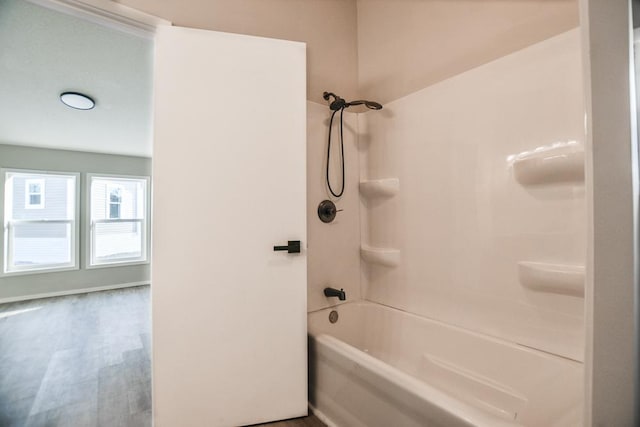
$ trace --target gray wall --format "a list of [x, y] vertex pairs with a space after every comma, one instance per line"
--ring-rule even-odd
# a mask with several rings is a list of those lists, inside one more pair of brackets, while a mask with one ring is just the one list
[[[80, 172], [80, 236], [79, 240], [80, 270], [22, 275], [18, 276], [0, 277], [0, 300], [45, 293], [71, 291], [69, 290], [142, 282], [148, 283], [150, 278], [149, 264], [119, 267], [107, 267], [88, 270], [84, 268], [87, 264], [86, 255], [87, 206], [86, 173], [97, 173], [147, 176], [151, 176], [151, 159], [148, 158], [68, 151], [5, 145], [0, 144], [0, 168], [28, 169], [44, 171]], [[4, 206], [0, 210], [0, 222], [4, 221]], [[5, 202], [0, 199], [0, 206]]]

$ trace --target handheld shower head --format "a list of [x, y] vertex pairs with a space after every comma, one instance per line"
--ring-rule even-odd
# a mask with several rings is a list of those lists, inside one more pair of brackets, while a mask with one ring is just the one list
[[[379, 110], [384, 107], [376, 102], [365, 100], [357, 100], [349, 102], [345, 101], [344, 99], [333, 93], [324, 91], [323, 95], [323, 99], [329, 103], [329, 107], [332, 112], [330, 116], [329, 125], [327, 148], [326, 175], [326, 182], [329, 192], [335, 197], [339, 198], [344, 194], [345, 186], [345, 173], [344, 150], [343, 123], [343, 115], [345, 109], [352, 106], [363, 105], [367, 108], [373, 110]], [[329, 169], [331, 162], [331, 138], [334, 116], [340, 111], [339, 119], [340, 119], [339, 137], [340, 135], [341, 171], [342, 179], [341, 184], [341, 188], [339, 192], [334, 192], [333, 188], [330, 181], [330, 176]]]
[[384, 107], [379, 103], [371, 101], [366, 101], [365, 104], [366, 107], [373, 110], [380, 110]]
[[[367, 108], [373, 110], [380, 110], [384, 107], [381, 104], [373, 101], [363, 100], [357, 100], [348, 102], [339, 96], [333, 93], [324, 91], [323, 95], [323, 99], [329, 102], [329, 106], [330, 110], [334, 111], [338, 111], [342, 109], [347, 108], [352, 106], [363, 105]], [[331, 101], [331, 97], [333, 100]]]
[[384, 107], [382, 105], [378, 103], [373, 101], [361, 100], [357, 100], [355, 101], [347, 102], [346, 107], [358, 105], [364, 105], [368, 108], [372, 110], [380, 110]]

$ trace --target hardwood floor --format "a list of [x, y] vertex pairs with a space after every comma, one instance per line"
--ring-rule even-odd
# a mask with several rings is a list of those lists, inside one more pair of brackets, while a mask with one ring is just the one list
[[[44, 299], [0, 305], [0, 427], [144, 427], [151, 426], [150, 313], [149, 288], [145, 286], [134, 288]], [[325, 426], [315, 416], [267, 424], [270, 427], [320, 427]]]
[[150, 318], [149, 287], [138, 287], [119, 290], [44, 299], [0, 305], [0, 426], [125, 426], [151, 426]]

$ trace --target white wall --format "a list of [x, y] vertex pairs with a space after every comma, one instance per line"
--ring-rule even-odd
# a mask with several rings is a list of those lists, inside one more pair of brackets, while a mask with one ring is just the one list
[[[587, 344], [586, 349], [586, 408], [585, 426], [637, 426], [640, 422], [640, 387], [638, 373], [640, 358], [638, 346], [640, 294], [638, 290], [638, 163], [636, 123], [633, 119], [630, 79], [633, 51], [630, 47], [630, 3], [625, 1], [593, 0], [580, 0], [584, 58], [587, 138], [586, 172], [588, 211], [588, 255], [589, 263], [586, 297]], [[639, 3], [633, 0], [634, 9]]]
[[[357, 123], [357, 114], [345, 113], [344, 127], [346, 178], [345, 194], [339, 199], [331, 197], [325, 183], [328, 125], [331, 112], [327, 106], [307, 101], [307, 195], [308, 275], [308, 311], [313, 311], [340, 303], [336, 298], [326, 298], [322, 292], [325, 287], [343, 288], [347, 296], [347, 301], [360, 299], [360, 261], [359, 252], [360, 238], [358, 185], [359, 167]], [[340, 187], [339, 140], [338, 113], [334, 119], [332, 139], [332, 162], [331, 166], [332, 186], [335, 190]], [[343, 209], [332, 223], [327, 224], [320, 221], [317, 214], [318, 203], [326, 199], [332, 199], [336, 204], [338, 209]]]
[[308, 100], [321, 103], [323, 90], [330, 90], [348, 99], [356, 97], [372, 97], [384, 103], [574, 27], [578, 24], [577, 0], [434, 0], [426, 1], [404, 0], [306, 0], [302, 1], [280, 0], [116, 0], [121, 3], [169, 20], [175, 25], [307, 42], [308, 49]]
[[365, 113], [360, 121], [362, 173], [365, 179], [399, 177], [400, 193], [391, 199], [363, 203], [363, 221], [368, 222], [362, 241], [373, 246], [397, 248], [401, 250], [401, 264], [396, 268], [363, 264], [363, 294], [366, 299], [581, 361], [584, 351], [583, 298], [535, 291], [523, 287], [518, 277], [517, 262], [528, 261], [557, 264], [585, 265], [585, 214], [584, 183], [523, 185], [515, 179], [511, 163], [514, 155], [562, 141], [575, 141], [582, 145], [584, 138], [584, 109], [582, 97], [579, 32], [572, 30], [389, 103], [380, 113]]
[[357, 0], [357, 14], [358, 92], [361, 97], [375, 99], [381, 102], [388, 102], [409, 94], [440, 81], [576, 27], [578, 23], [578, 9], [577, 0], [434, 0], [425, 1], [405, 0]]
[[301, 41], [307, 43], [307, 99], [322, 103], [322, 91], [332, 91], [348, 99], [355, 97], [357, 90], [357, 70], [358, 54], [357, 49], [356, 0], [306, 0], [302, 1], [280, 0], [168, 0], [161, 1], [151, 0], [117, 0], [121, 3], [166, 19], [171, 21], [174, 25], [288, 40]]

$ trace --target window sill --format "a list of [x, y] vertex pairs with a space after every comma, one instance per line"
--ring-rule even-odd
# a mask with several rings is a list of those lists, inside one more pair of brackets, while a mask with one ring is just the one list
[[7, 277], [19, 276], [39, 274], [44, 274], [61, 272], [70, 271], [75, 271], [79, 270], [79, 266], [66, 266], [62, 267], [45, 268], [29, 270], [21, 270], [5, 272], [0, 272], [0, 277], [4, 278]]
[[98, 269], [103, 268], [122, 267], [142, 265], [150, 264], [150, 260], [145, 260], [143, 261], [126, 261], [106, 263], [94, 264], [87, 265], [85, 268], [88, 270]]

